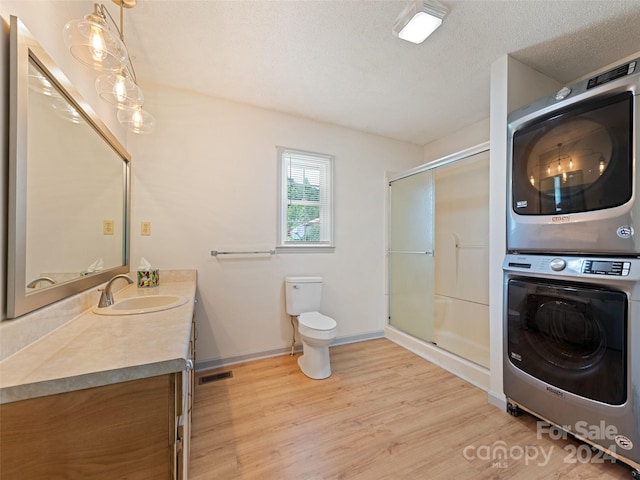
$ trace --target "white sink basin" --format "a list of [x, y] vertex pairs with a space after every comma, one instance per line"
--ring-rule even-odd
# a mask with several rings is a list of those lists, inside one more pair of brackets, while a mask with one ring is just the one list
[[150, 313], [174, 308], [187, 303], [187, 297], [176, 295], [164, 295], [155, 295], [131, 297], [116, 301], [112, 306], [100, 308], [96, 307], [91, 308], [93, 312], [100, 315], [129, 315]]

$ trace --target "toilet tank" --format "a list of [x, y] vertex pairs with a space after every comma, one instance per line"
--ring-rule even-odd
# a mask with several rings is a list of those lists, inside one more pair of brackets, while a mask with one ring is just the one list
[[298, 276], [294, 277], [285, 277], [285, 290], [286, 308], [288, 315], [297, 316], [305, 312], [310, 312], [319, 311], [321, 301], [322, 277], [306, 276]]

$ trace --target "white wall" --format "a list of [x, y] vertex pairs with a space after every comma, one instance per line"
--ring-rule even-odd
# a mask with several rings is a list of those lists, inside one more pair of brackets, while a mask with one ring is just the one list
[[[291, 326], [284, 310], [283, 277], [290, 274], [319, 274], [325, 277], [323, 310], [338, 320], [340, 338], [352, 339], [382, 332], [386, 307], [384, 300], [384, 208], [385, 172], [405, 170], [422, 162], [422, 147], [316, 122], [150, 85], [143, 85], [147, 107], [158, 119], [158, 129], [152, 136], [127, 136], [117, 122], [113, 108], [98, 99], [93, 86], [98, 73], [81, 66], [73, 59], [62, 42], [62, 28], [69, 19], [82, 17], [92, 8], [90, 2], [62, 3], [49, 1], [0, 0], [0, 8], [4, 29], [0, 44], [1, 75], [0, 80], [0, 109], [7, 116], [8, 27], [9, 15], [18, 16], [132, 155], [132, 267], [143, 255], [161, 268], [198, 268], [200, 301], [195, 311], [200, 334], [198, 341], [198, 361], [204, 362], [286, 348], [291, 344]], [[273, 248], [275, 240], [276, 210], [276, 144], [336, 155], [336, 253], [314, 254], [285, 254], [263, 259], [217, 260], [209, 256], [210, 249]], [[5, 317], [6, 254], [7, 121], [3, 121], [1, 205], [2, 318]], [[152, 236], [140, 237], [140, 220], [152, 221]]]
[[[143, 256], [158, 268], [197, 268], [199, 302], [195, 311], [198, 330], [198, 363], [210, 365], [289, 348], [292, 334], [290, 319], [285, 311], [283, 279], [287, 275], [320, 275], [324, 277], [322, 312], [334, 317], [338, 324], [338, 338], [352, 339], [382, 332], [386, 313], [384, 268], [385, 208], [385, 171], [401, 171], [421, 163], [422, 147], [271, 111], [154, 85], [141, 85], [153, 100], [152, 110], [157, 119], [157, 130], [153, 135], [129, 137], [129, 148], [133, 161], [132, 266]], [[235, 258], [210, 256], [210, 250], [260, 250], [274, 248], [276, 238], [277, 176], [276, 145], [335, 155], [335, 214], [336, 248], [334, 253], [285, 253], [269, 256]], [[152, 234], [148, 238], [140, 235], [140, 221], [150, 221]]]
[[432, 142], [424, 146], [423, 155], [423, 164], [466, 149], [483, 143], [489, 140], [490, 124], [488, 117], [467, 127]]
[[489, 253], [490, 311], [490, 376], [489, 401], [499, 407], [503, 407], [505, 402], [503, 391], [502, 373], [503, 349], [503, 306], [502, 283], [503, 279], [502, 264], [506, 250], [507, 166], [507, 115], [512, 111], [558, 89], [561, 85], [556, 81], [549, 78], [508, 56], [503, 56], [492, 64], [491, 74], [490, 141], [490, 249]]

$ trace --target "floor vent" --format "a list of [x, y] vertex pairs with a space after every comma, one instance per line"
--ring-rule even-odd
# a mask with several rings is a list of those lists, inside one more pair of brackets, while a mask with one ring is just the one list
[[233, 375], [232, 371], [225, 371], [227, 372], [223, 372], [215, 374], [203, 376], [199, 377], [199, 385], [233, 377]]

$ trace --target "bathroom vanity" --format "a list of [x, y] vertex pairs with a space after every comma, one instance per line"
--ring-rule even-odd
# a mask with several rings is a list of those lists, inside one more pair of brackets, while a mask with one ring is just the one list
[[0, 479], [172, 479], [187, 478], [195, 335], [193, 317], [196, 283], [196, 271], [163, 271], [160, 287], [140, 288], [114, 279], [115, 304], [95, 310], [100, 294], [96, 287], [130, 270], [130, 196], [131, 156], [17, 16], [10, 16], [7, 98], [9, 102], [7, 265], [6, 320], [0, 324]]
[[131, 297], [183, 296], [187, 301], [172, 308], [145, 313], [114, 315], [97, 314], [90, 308], [0, 362], [0, 448], [2, 452], [0, 478], [48, 479], [53, 478], [112, 479], [185, 479], [187, 475], [193, 383], [193, 365], [195, 353], [195, 331], [193, 320], [196, 280], [196, 271], [181, 271], [176, 275], [164, 274], [160, 287], [143, 289], [131, 284], [115, 293], [115, 304]]

